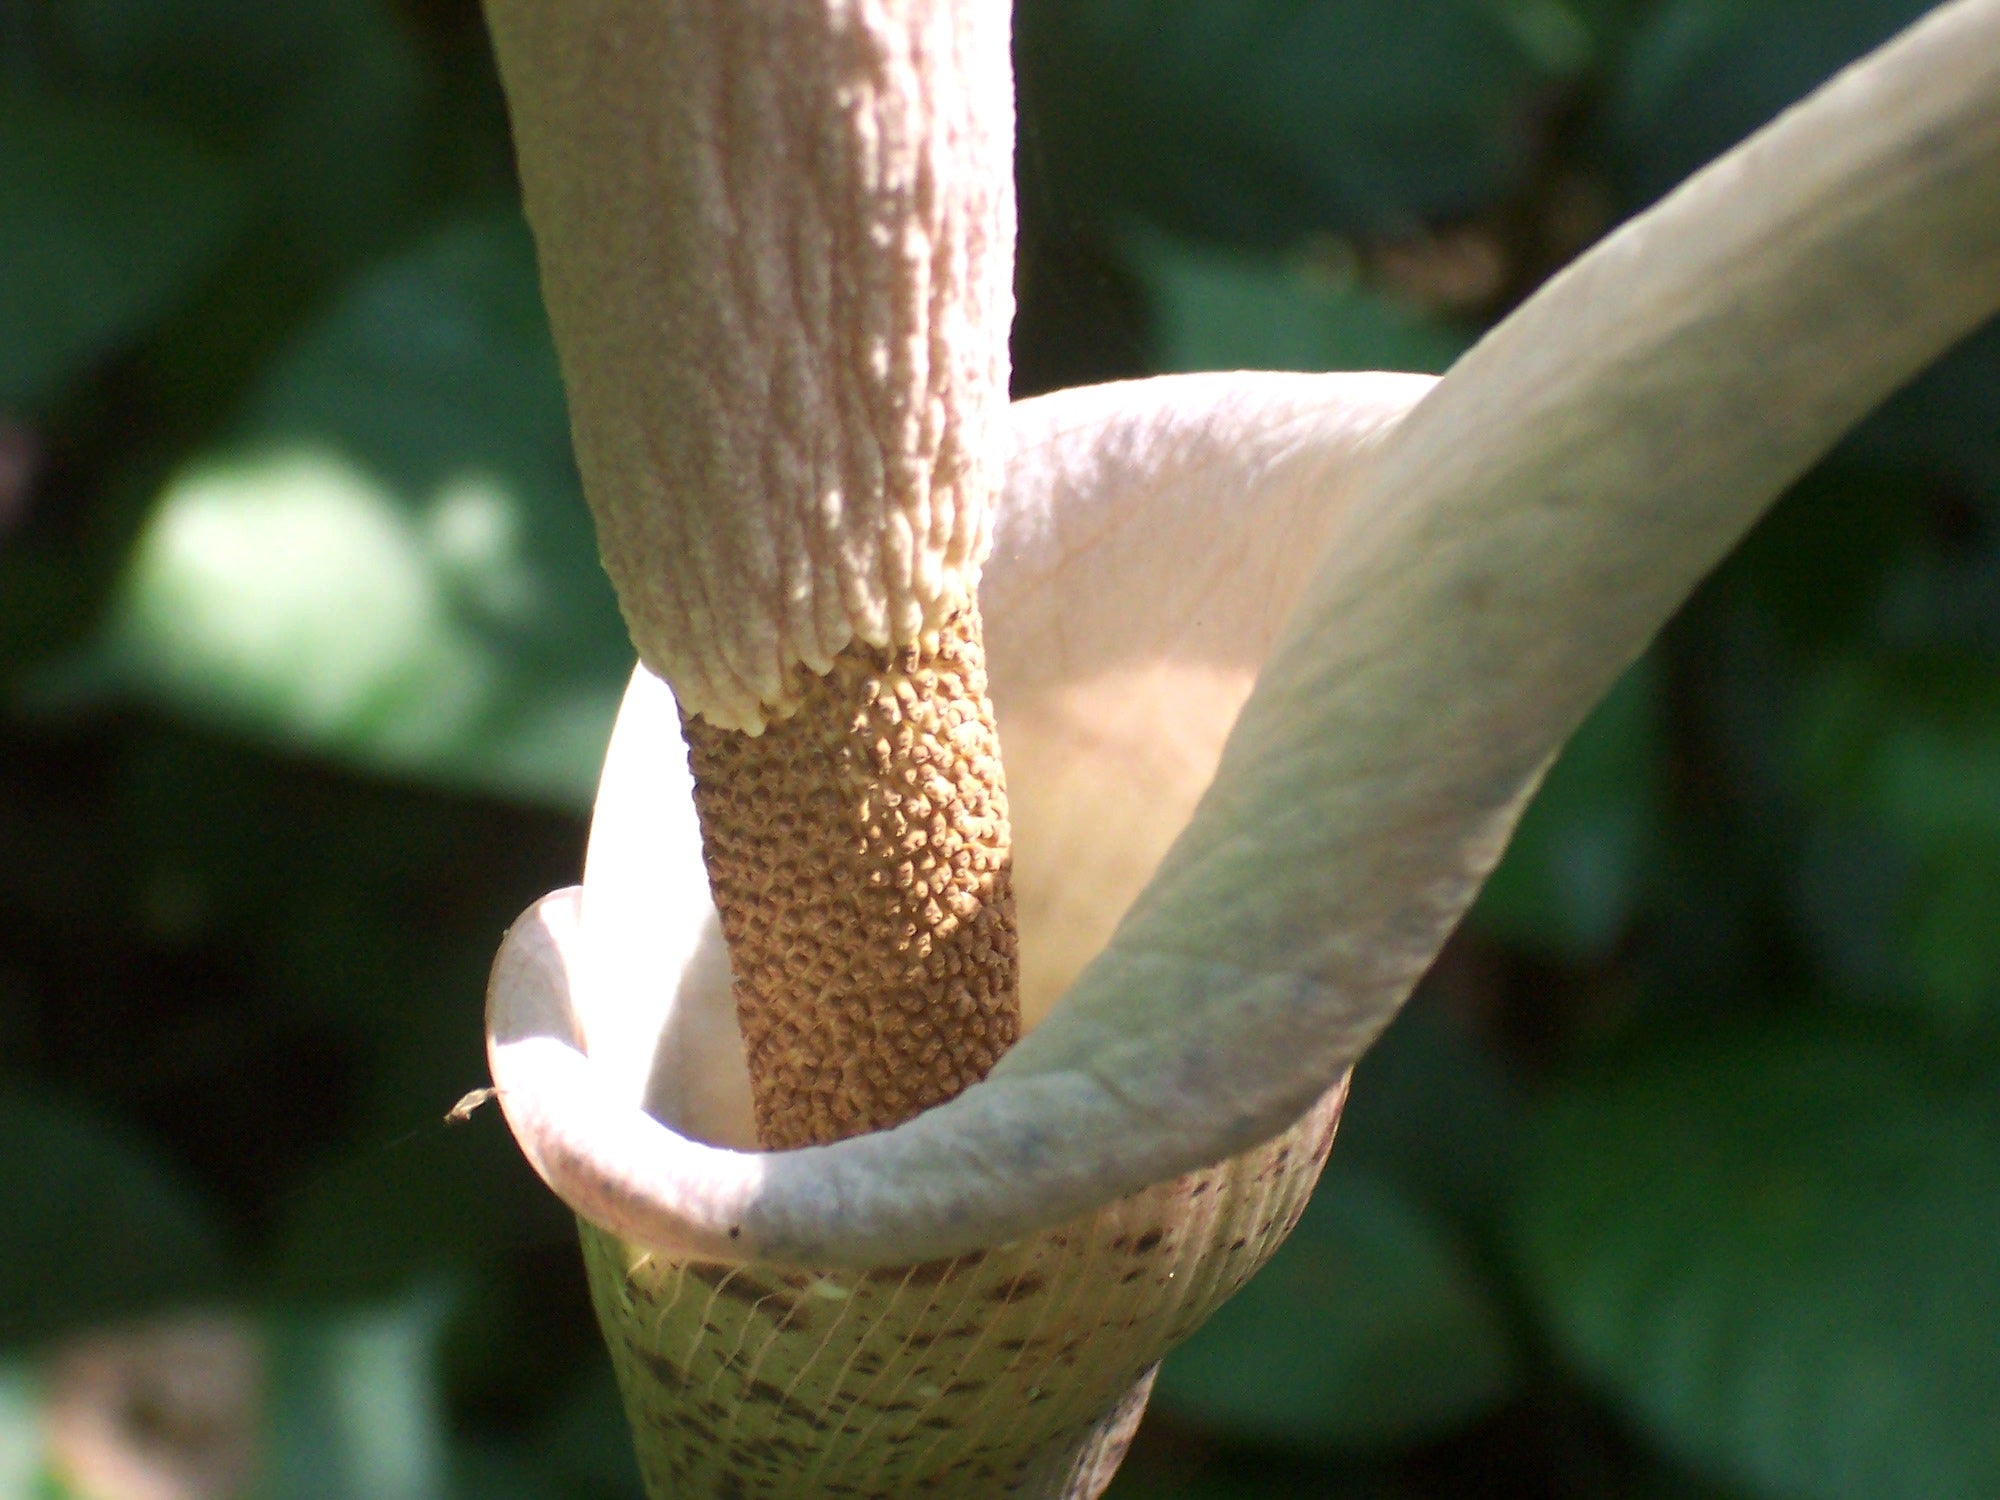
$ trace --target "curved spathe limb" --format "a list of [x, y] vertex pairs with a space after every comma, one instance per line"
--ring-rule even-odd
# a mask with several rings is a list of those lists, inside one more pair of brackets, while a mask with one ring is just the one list
[[1784, 487], [1908, 377], [2000, 308], [2000, 2], [1961, 0], [1936, 11], [1602, 243], [1494, 330], [1387, 439], [1328, 558], [1247, 704], [1210, 793], [1145, 896], [1048, 1026], [995, 1073], [1077, 1074], [1148, 1121], [1161, 1168], [1231, 1148], [1288, 1119], [1320, 1080], [1349, 1065], [1388, 1021], [1490, 869], [1542, 767], [1617, 674]]
[[1151, 887], [1059, 1007], [983, 1084], [897, 1129], [796, 1153], [675, 1157], [713, 1190], [670, 1202], [662, 1184], [632, 1180], [612, 1227], [694, 1253], [850, 1264], [904, 1261], [1006, 1240], [1269, 1136], [1300, 1112], [1384, 1026], [1495, 860], [1537, 773], [1590, 703], [1773, 497], [1869, 407], [2000, 306], [2000, 0], [1957, 0], [1917, 25], [1595, 250], [1494, 332], [1385, 441], [1354, 495], [1339, 537], [1238, 723], [1214, 785]]

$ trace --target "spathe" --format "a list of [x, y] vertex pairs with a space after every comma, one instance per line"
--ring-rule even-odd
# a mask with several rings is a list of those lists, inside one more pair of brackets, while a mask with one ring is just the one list
[[[691, 814], [675, 811], [669, 714], [642, 686], [628, 702], [599, 810], [586, 944], [569, 896], [552, 897], [518, 923], [497, 963], [489, 1007], [494, 1077], [523, 1149], [572, 1207], [627, 1238], [690, 1254], [836, 1265], [902, 1264], [1011, 1239], [1273, 1135], [1332, 1085], [1387, 1022], [1491, 867], [1542, 767], [1597, 696], [1772, 499], [1870, 407], [2000, 306], [2000, 0], [1947, 4], [1593, 251], [1500, 327], [1433, 390], [1383, 377], [1219, 377], [1069, 393], [1020, 412], [1043, 436], [1020, 443], [984, 591], [1026, 896], [1039, 829], [1073, 829], [1093, 852], [1113, 836], [1058, 791], [1060, 754], [1023, 747], [1091, 701], [1090, 720], [1160, 750], [1152, 715], [1175, 712], [1170, 679], [1203, 653], [1161, 654], [1130, 610], [1152, 603], [1152, 624], [1246, 644], [1273, 635], [1291, 579], [1300, 597], [1229, 739], [1216, 778], [1144, 894], [1053, 1011], [980, 1086], [896, 1129], [806, 1151], [762, 1155], [697, 1145], [641, 1112], [636, 1078], [608, 1076], [575, 1045], [613, 983], [681, 983], [685, 1000], [719, 993], [719, 950], [692, 931], [707, 908]], [[1150, 861], [1145, 821], [1123, 876], [1062, 860], [1056, 885], [1086, 899], [1021, 914], [1050, 984], [1120, 904], [1117, 886]], [[1011, 585], [1026, 629], [1034, 590], [1060, 579], [1103, 614], [1041, 616], [1039, 648], [1016, 660], [995, 622]], [[677, 894], [672, 931], [641, 929], [645, 961], [607, 936], [628, 880]], [[1137, 589], [1092, 539], [1090, 516], [1154, 545], [1173, 565]], [[1247, 663], [1219, 650], [1194, 745], [1220, 734]], [[642, 815], [686, 822], [634, 867], [618, 849]], [[632, 794], [618, 768], [628, 754], [648, 760], [651, 791]], [[1189, 626], [1188, 599], [1216, 610]]]
[[[1236, 375], [1178, 377], [1060, 393], [1013, 408], [1013, 458], [982, 588], [992, 689], [1008, 756], [1027, 1021], [1032, 1029], [1107, 937], [1189, 816], [1213, 772], [1225, 735], [1317, 557], [1337, 529], [1352, 474], [1434, 382], [1410, 375]], [[844, 1187], [817, 1169], [836, 1148], [757, 1154], [725, 956], [707, 886], [678, 716], [666, 687], [641, 668], [627, 693], [601, 782], [582, 902], [557, 892], [519, 922], [497, 960], [488, 1014], [494, 1075], [518, 1139], [551, 1185], [584, 1216], [636, 1242], [671, 1250], [830, 1265], [815, 1244]], [[824, 1190], [807, 1209], [807, 1239], [772, 1238], [749, 1205], [773, 1187], [772, 1171]], [[879, 1262], [928, 1258], [905, 1249], [920, 1198], [895, 1210]], [[722, 1151], [681, 1139], [639, 1108], [642, 1101], [697, 1139], [747, 1149]]]

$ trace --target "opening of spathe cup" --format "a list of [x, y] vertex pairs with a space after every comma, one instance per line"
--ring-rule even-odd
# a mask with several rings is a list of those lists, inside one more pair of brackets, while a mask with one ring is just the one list
[[604, 764], [586, 861], [581, 923], [582, 963], [572, 999], [580, 1041], [608, 1099], [648, 1112], [696, 1140], [749, 1152], [757, 1148], [748, 1073], [734, 1009], [728, 957], [705, 870], [678, 710], [668, 688], [641, 665], [630, 680]]

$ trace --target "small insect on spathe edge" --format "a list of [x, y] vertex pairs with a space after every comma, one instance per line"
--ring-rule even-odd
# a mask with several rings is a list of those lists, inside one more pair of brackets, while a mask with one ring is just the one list
[[464, 1094], [443, 1117], [447, 1125], [463, 1124], [469, 1121], [475, 1111], [498, 1095], [498, 1089], [489, 1086], [475, 1089]]

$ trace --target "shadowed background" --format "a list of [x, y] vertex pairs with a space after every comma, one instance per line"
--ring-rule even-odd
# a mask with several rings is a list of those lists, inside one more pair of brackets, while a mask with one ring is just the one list
[[[478, 1020], [484, 968], [507, 920], [580, 867], [585, 813], [629, 653], [587, 529], [482, 26], [469, 0], [0, 0], [0, 1500], [637, 1500], [637, 1484], [568, 1219], [518, 1159], [494, 1111], [448, 1127], [443, 1112], [484, 1078]], [[1578, 733], [1464, 932], [1367, 1062], [1322, 1189], [1279, 1260], [1166, 1366], [1119, 1500], [1490, 1495], [1558, 1500], [1984, 1500], [2000, 1491], [2000, 490], [2000, 329], [1989, 327], [1893, 403], [1799, 486]], [[1583, 246], [1926, 7], [1897, 0], [1023, 0], [1019, 393], [1163, 369], [1436, 368]]]

